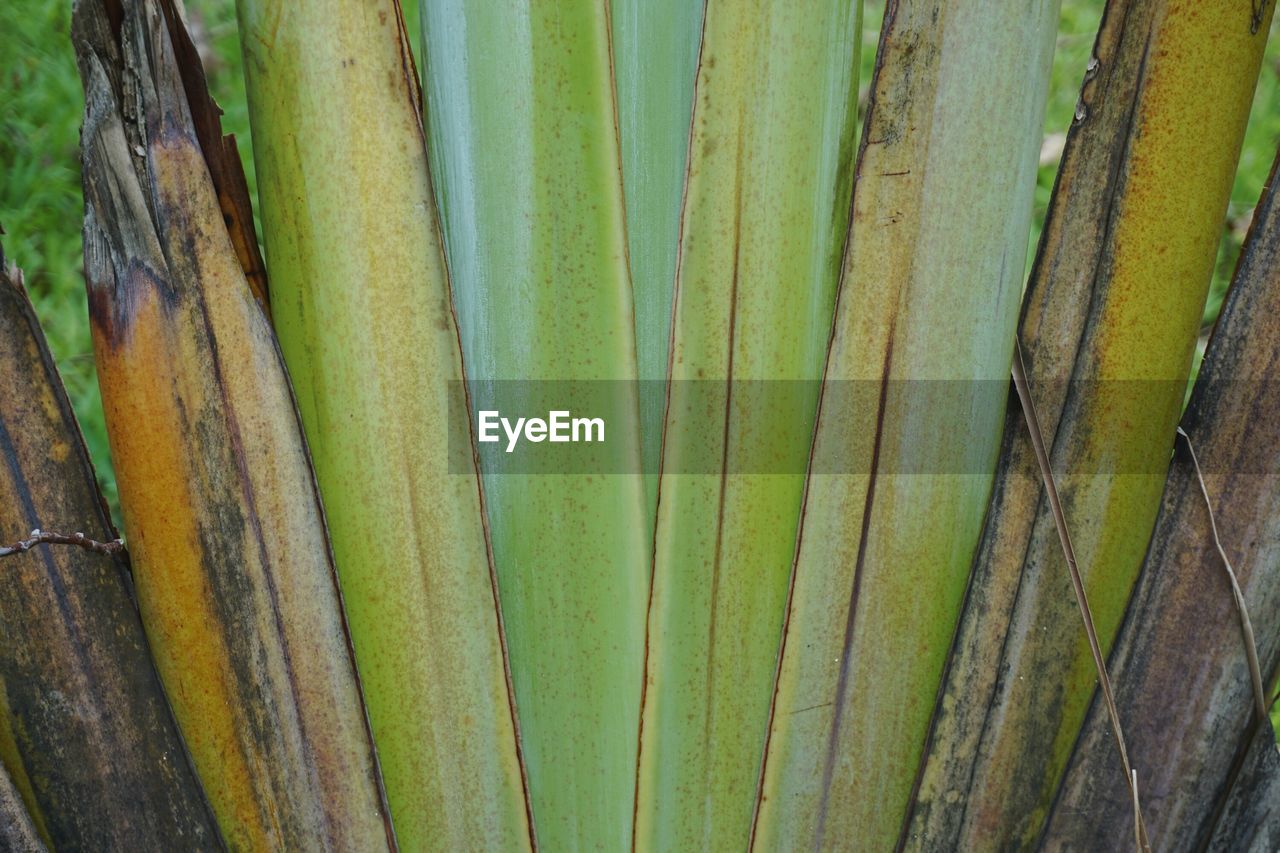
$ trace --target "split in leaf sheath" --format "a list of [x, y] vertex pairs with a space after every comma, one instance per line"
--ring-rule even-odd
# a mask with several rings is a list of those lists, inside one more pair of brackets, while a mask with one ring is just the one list
[[[964, 3], [903, 1], [888, 5], [855, 175], [853, 211], [800, 528], [753, 844], [761, 848], [838, 847], [853, 837], [872, 847], [898, 843], [986, 508], [1002, 422], [1001, 403], [985, 391], [1007, 379], [1057, 13], [1054, 1], [999, 8]], [[830, 389], [857, 382], [875, 388], [874, 395], [836, 394]], [[851, 473], [829, 473], [819, 460], [840, 460]], [[986, 81], [1011, 76], [1022, 82], [1017, 87], [989, 86]]]
[[708, 0], [700, 57], [681, 235], [650, 609], [637, 802], [637, 849], [691, 849], [711, 843], [747, 845], [767, 725], [800, 504], [848, 219], [854, 155], [860, 3], [843, 0], [769, 6], [734, 0]]
[[610, 11], [618, 123], [624, 179], [629, 262], [633, 287], [638, 374], [641, 383], [640, 421], [647, 502], [651, 513], [655, 511], [666, 395], [655, 391], [665, 387], [668, 371], [673, 296], [683, 195], [685, 191], [693, 98], [705, 13], [706, 0], [611, 0]]

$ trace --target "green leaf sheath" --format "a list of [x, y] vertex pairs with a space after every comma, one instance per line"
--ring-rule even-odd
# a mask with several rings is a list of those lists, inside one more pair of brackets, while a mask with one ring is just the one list
[[768, 719], [804, 479], [849, 217], [856, 113], [860, 2], [838, 0], [793, 5], [709, 0], [700, 58], [676, 287], [669, 401], [663, 450], [637, 801], [636, 849], [744, 848], [748, 842]]
[[[0, 771], [23, 799], [16, 805], [52, 848], [133, 851], [179, 843], [187, 850], [218, 850], [222, 843], [156, 675], [133, 598], [126, 560], [65, 545], [40, 545], [0, 561]], [[6, 274], [0, 258], [0, 545], [8, 546], [38, 529], [108, 541], [116, 537], [96, 485], [93, 470], [65, 393], [18, 274]], [[4, 794], [0, 792], [0, 848], [6, 840]]]
[[[1255, 35], [1248, 3], [1120, 2], [1108, 5], [1085, 81], [1024, 303], [1020, 333], [1032, 387], [1099, 638], [1110, 649], [1155, 522], [1195, 342], [1272, 8], [1269, 4]], [[1087, 710], [1096, 677], [1052, 517], [1042, 495], [1035, 462], [1020, 419], [1009, 421], [1002, 466], [935, 724], [911, 828], [912, 843], [981, 848], [1029, 843], [1038, 835]]]
[[987, 505], [996, 460], [1030, 217], [1043, 110], [1057, 22], [1057, 1], [1005, 5], [902, 0], [888, 5], [855, 174], [852, 220], [800, 528], [754, 837], [758, 849], [839, 848], [854, 839], [868, 848], [889, 848], [899, 841]]
[[419, 89], [397, 3], [392, 0], [242, 0], [238, 3], [275, 323], [296, 392], [326, 510], [356, 656], [397, 835], [405, 849], [518, 849], [530, 846], [531, 834], [478, 479], [468, 453], [458, 471], [449, 466], [449, 403], [464, 374], [419, 113]]
[[[496, 472], [482, 464], [492, 540], [537, 836], [546, 849], [623, 849], [630, 845], [651, 542], [641, 469], [635, 339], [611, 64], [608, 4], [603, 0], [495, 4], [486, 0], [438, 0], [423, 6], [423, 56], [429, 136], [464, 350], [476, 408], [494, 408], [492, 380], [524, 380], [519, 387], [536, 397], [545, 380], [578, 381], [556, 396], [557, 407], [606, 420], [608, 431], [598, 471], [551, 475]], [[577, 412], [596, 403], [602, 411]]]
[[618, 121], [624, 179], [630, 267], [633, 284], [638, 371], [641, 382], [641, 430], [647, 501], [651, 512], [655, 506], [665, 398], [660, 391], [668, 373], [672, 304], [681, 211], [689, 146], [693, 94], [706, 0], [612, 0], [610, 5]]
[[[1239, 757], [1252, 741], [1254, 697], [1239, 617], [1194, 466], [1184, 440], [1180, 438], [1146, 560], [1109, 662], [1128, 748], [1142, 790], [1154, 792], [1142, 804], [1154, 849], [1178, 849], [1209, 838]], [[1245, 597], [1264, 680], [1275, 671], [1280, 655], [1280, 381], [1280, 325], [1280, 202], [1273, 179], [1257, 209], [1233, 284], [1226, 298], [1183, 423], [1203, 471], [1218, 532]], [[1132, 807], [1103, 711], [1096, 701], [1074, 750], [1045, 834], [1053, 849], [1098, 848], [1121, 836], [1132, 823]]]

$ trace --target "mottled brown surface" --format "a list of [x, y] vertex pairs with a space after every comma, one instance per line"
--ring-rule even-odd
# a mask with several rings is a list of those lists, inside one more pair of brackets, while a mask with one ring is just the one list
[[[41, 545], [0, 562], [0, 754], [41, 831], [54, 847], [91, 850], [159, 849], [173, 843], [188, 849], [217, 849], [222, 845], [159, 686], [132, 597], [125, 560], [70, 546]], [[108, 540], [115, 536], [104, 508], [72, 412], [17, 274], [0, 280], [0, 542], [10, 543], [38, 528]]]
[[45, 848], [39, 837], [29, 814], [7, 771], [0, 765], [0, 848], [11, 853], [38, 853]]
[[[1174, 3], [1116, 0], [1108, 3], [1068, 140], [1024, 303], [1020, 334], [1032, 387], [1102, 646], [1113, 639], [1155, 519], [1182, 395], [1248, 107], [1262, 42], [1250, 33], [1247, 4], [1214, 3], [1195, 13]], [[935, 718], [917, 800], [902, 839], [908, 849], [1031, 845], [1039, 833], [1096, 680], [1067, 569], [1019, 410], [1009, 412], [991, 509]]]
[[[1180, 441], [1146, 562], [1109, 665], [1132, 761], [1139, 775], [1144, 814], [1156, 850], [1197, 849], [1215, 830], [1218, 813], [1248, 750], [1258, 791], [1270, 790], [1253, 749], [1253, 691], [1237, 611], [1225, 569], [1216, 549], [1204, 500], [1186, 444]], [[1280, 661], [1280, 393], [1280, 208], [1273, 187], [1261, 202], [1182, 425], [1201, 463], [1220, 534], [1248, 606], [1264, 678]], [[1088, 849], [1121, 836], [1131, 819], [1132, 809], [1102, 712], [1095, 700], [1047, 829], [1047, 846], [1053, 849]], [[1232, 821], [1259, 819], [1257, 807], [1243, 807]]]
[[239, 849], [370, 850], [394, 847], [340, 601], [324, 521], [287, 377], [242, 245], [247, 222], [227, 212], [231, 168], [221, 162], [228, 154], [174, 4], [163, 0], [77, 2], [73, 28], [87, 98], [83, 146], [85, 186], [85, 263], [95, 354], [141, 614], [163, 683], [228, 846]]
[[1269, 723], [1255, 729], [1231, 787], [1220, 806], [1215, 827], [1205, 849], [1214, 853], [1270, 853], [1280, 848], [1280, 755], [1273, 730]]

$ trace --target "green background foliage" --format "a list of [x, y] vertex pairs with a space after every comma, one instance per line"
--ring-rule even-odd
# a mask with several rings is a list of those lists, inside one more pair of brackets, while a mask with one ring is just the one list
[[[78, 144], [82, 97], [69, 36], [70, 0], [31, 0], [0, 5], [0, 223], [6, 255], [26, 271], [27, 283], [79, 419], [108, 501], [115, 510], [115, 493], [92, 359], [81, 267], [81, 195]], [[1205, 313], [1201, 350], [1217, 314], [1259, 193], [1267, 177], [1280, 137], [1280, 44], [1273, 31], [1257, 91]], [[1103, 5], [1102, 0], [1064, 0], [1047, 109], [1032, 236], [1033, 249], [1049, 200], [1062, 141], [1073, 117], [1080, 82], [1087, 64]], [[254, 176], [233, 0], [187, 0], [187, 11], [204, 58], [214, 96], [224, 108], [224, 129], [239, 136], [252, 192]], [[871, 77], [883, 1], [866, 0], [861, 101]], [[404, 3], [409, 33], [418, 33], [416, 0]]]

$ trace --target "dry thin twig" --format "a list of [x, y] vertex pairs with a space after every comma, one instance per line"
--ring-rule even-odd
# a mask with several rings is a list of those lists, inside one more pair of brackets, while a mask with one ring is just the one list
[[1081, 613], [1087, 638], [1125, 776], [1134, 800], [1135, 830], [1139, 850], [1146, 852], [1150, 849], [1138, 799], [1136, 776], [1128, 757], [1118, 712], [1104, 658], [1069, 535], [1048, 453], [1045, 446], [1024, 366], [1020, 344], [1015, 338], [1015, 350], [1012, 365], [1012, 376], [1027, 426], [1069, 572], [1077, 603]]
[[27, 552], [36, 545], [45, 544], [73, 545], [95, 553], [110, 555], [124, 554], [125, 549], [123, 541], [119, 539], [103, 542], [88, 538], [82, 533], [64, 534], [36, 529], [26, 538], [8, 546], [0, 546], [0, 558]]
[[1196, 453], [1188, 434], [1179, 426], [1177, 433], [1185, 442], [1189, 452], [1208, 514], [1214, 543], [1224, 565], [1232, 590], [1239, 617], [1255, 700], [1256, 724], [1267, 718], [1268, 705], [1260, 667], [1254, 633], [1241, 587], [1221, 541], [1212, 504]]
[[[1140, 815], [1140, 807], [1138, 791], [1138, 775], [1135, 768], [1131, 772], [1131, 782], [1132, 800], [1135, 816]], [[1143, 828], [1140, 820], [1135, 817], [1135, 840], [1136, 850], [1140, 853], [1144, 850]]]

